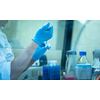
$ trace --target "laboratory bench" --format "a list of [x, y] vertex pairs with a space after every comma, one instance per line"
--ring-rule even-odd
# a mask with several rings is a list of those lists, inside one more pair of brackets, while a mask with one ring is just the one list
[[[41, 75], [43, 79], [43, 66], [33, 66], [35, 67], [30, 67], [24, 72], [19, 76], [17, 80], [42, 80], [41, 77]], [[61, 73], [60, 80], [62, 80], [62, 75]], [[64, 71], [62, 70], [59, 72], [62, 73]]]
[[41, 66], [38, 66], [34, 67], [30, 67], [24, 72], [19, 76], [17, 80], [38, 80], [38, 76], [41, 75], [42, 75], [42, 71], [43, 67]]
[[[43, 66], [30, 67], [24, 72], [18, 78], [17, 80], [43, 80]], [[65, 72], [65, 70], [63, 69], [60, 70], [60, 80], [63, 80], [63, 72]], [[73, 72], [71, 70], [69, 74], [73, 74]], [[94, 80], [93, 78], [91, 80]], [[39, 76], [40, 76], [40, 77]], [[41, 77], [42, 76], [42, 77]], [[41, 78], [42, 78], [42, 79]]]

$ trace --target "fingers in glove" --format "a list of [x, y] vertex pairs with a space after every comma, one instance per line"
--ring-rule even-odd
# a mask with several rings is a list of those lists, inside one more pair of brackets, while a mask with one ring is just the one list
[[50, 25], [50, 22], [46, 23], [42, 28], [44, 30], [48, 29]]
[[45, 47], [46, 45], [46, 43], [44, 42], [40, 44], [40, 47]]
[[44, 31], [47, 32], [45, 33], [51, 36], [50, 38], [54, 37], [53, 36], [53, 27], [51, 27], [48, 31]]
[[47, 46], [47, 49], [50, 50], [51, 46]]

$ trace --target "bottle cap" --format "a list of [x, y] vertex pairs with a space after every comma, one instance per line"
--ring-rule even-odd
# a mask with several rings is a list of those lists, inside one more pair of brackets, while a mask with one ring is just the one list
[[99, 58], [100, 60], [100, 49], [95, 49], [95, 52], [94, 50], [93, 54], [95, 58]]
[[76, 55], [76, 51], [69, 50], [65, 52], [67, 53], [65, 54], [70, 55]]
[[85, 51], [81, 51], [80, 50], [79, 55], [86, 55], [86, 52]]

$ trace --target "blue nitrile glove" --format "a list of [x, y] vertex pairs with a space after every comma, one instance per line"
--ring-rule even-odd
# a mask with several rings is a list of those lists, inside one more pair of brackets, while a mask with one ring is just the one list
[[[45, 47], [46, 45], [46, 43], [44, 42], [39, 46], [41, 47]], [[52, 47], [50, 45], [49, 47], [47, 42], [47, 48], [48, 50]]]
[[47, 41], [53, 37], [53, 28], [52, 26], [49, 30], [45, 30], [48, 29], [49, 25], [50, 27], [50, 22], [47, 23], [41, 28], [36, 32], [36, 34], [32, 40], [39, 44], [40, 45], [45, 41]]
[[41, 58], [47, 50], [48, 49], [52, 48], [50, 46], [44, 47], [46, 46], [38, 46], [35, 52], [32, 57], [34, 60], [37, 60]]

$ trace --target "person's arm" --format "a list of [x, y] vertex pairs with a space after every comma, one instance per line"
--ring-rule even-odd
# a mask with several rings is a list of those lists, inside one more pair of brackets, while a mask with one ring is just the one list
[[25, 72], [35, 61], [32, 57], [31, 59], [25, 70], [22, 72]]
[[37, 47], [39, 46], [36, 42], [32, 41], [30, 45], [21, 53], [18, 57], [11, 62], [11, 72], [10, 79], [13, 79], [14, 80], [18, 78], [21, 74], [27, 67], [32, 58], [32, 56], [34, 53]]
[[[11, 70], [10, 79], [16, 79], [20, 76], [23, 71], [24, 71], [29, 67], [31, 59], [34, 58], [32, 59], [37, 60], [44, 52], [45, 54], [45, 52], [47, 49], [47, 47], [44, 47], [40, 48], [39, 46], [45, 41], [47, 41], [53, 37], [53, 27], [48, 30], [46, 30], [50, 25], [49, 21], [47, 24], [46, 24], [36, 32], [36, 34], [32, 40], [33, 40], [29, 46], [24, 50], [24, 52], [19, 55], [16, 59], [11, 62]], [[34, 53], [36, 54], [35, 55], [33, 55]], [[35, 53], [35, 49], [36, 51], [36, 53]], [[40, 53], [38, 53], [39, 50]], [[37, 48], [38, 46], [38, 50]]]
[[37, 47], [36, 51], [35, 52], [32, 57], [32, 58], [27, 67], [24, 71], [26, 71], [35, 61], [39, 59], [44, 55], [48, 48], [49, 51], [51, 47], [50, 46], [46, 46], [45, 42], [44, 44], [43, 42], [42, 45]]

